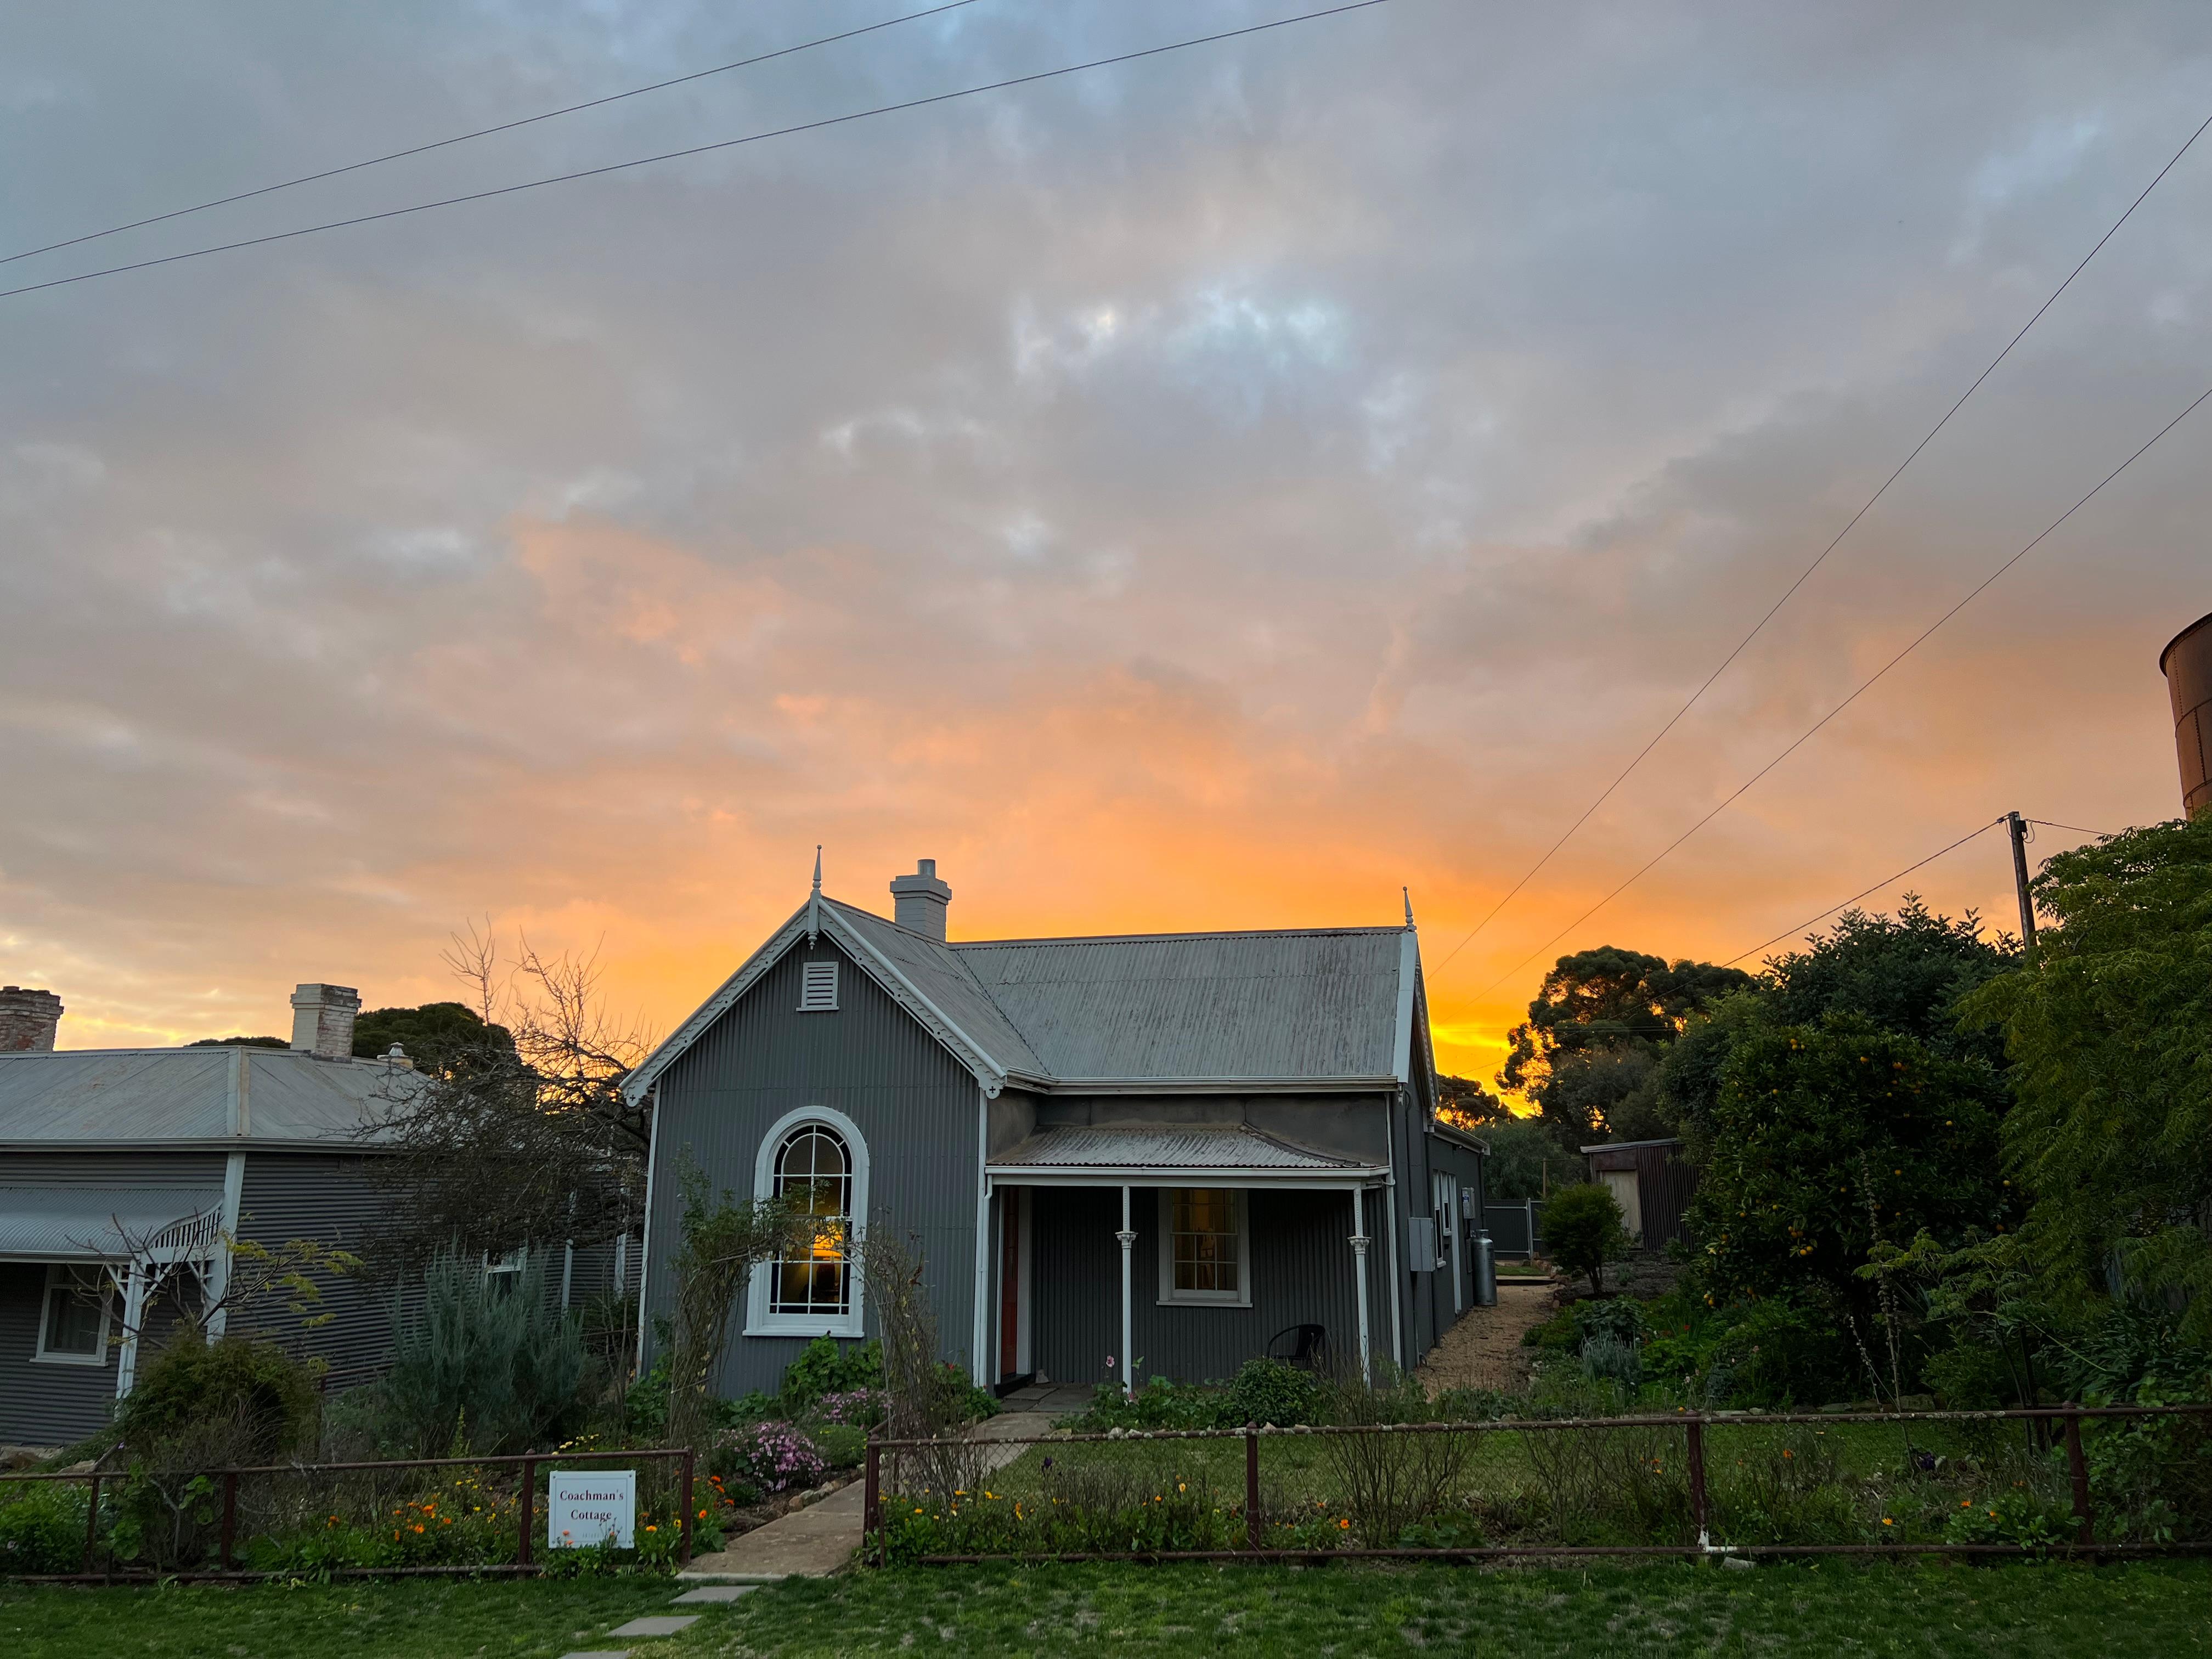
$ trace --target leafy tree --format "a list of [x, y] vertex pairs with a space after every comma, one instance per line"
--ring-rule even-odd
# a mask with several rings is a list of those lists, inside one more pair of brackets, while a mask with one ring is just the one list
[[1632, 1245], [1619, 1202], [1604, 1185], [1585, 1182], [1555, 1193], [1544, 1209], [1542, 1230], [1546, 1251], [1557, 1264], [1589, 1277], [1594, 1294], [1602, 1295], [1604, 1267], [1627, 1255]]
[[2182, 1331], [2196, 1341], [2212, 1337], [2212, 817], [2151, 826], [2051, 858], [2030, 890], [2039, 911], [2059, 924], [2040, 936], [2033, 960], [1973, 991], [1962, 1005], [1970, 1028], [2002, 1033], [2020, 1102], [2004, 1127], [2004, 1155], [2008, 1172], [2033, 1195], [2025, 1229], [2039, 1266], [2061, 1291], [2088, 1291], [2113, 1268], [2130, 1288], [2183, 1304]]
[[1881, 1297], [1858, 1273], [1878, 1243], [1903, 1249], [1922, 1233], [1955, 1249], [1971, 1232], [1997, 1233], [2018, 1218], [1996, 1168], [1997, 1127], [2006, 1100], [2002, 1078], [1987, 1065], [1939, 1056], [1912, 1037], [1884, 1030], [1861, 1016], [1829, 1015], [1814, 1025], [1752, 1024], [1738, 1035], [1721, 1070], [1717, 1100], [1689, 1126], [1686, 1146], [1700, 1182], [1685, 1218], [1692, 1245], [1691, 1282], [1717, 1304], [1739, 1297], [1797, 1296], [1842, 1322], [1859, 1322], [1863, 1341]]
[[1513, 1115], [1502, 1100], [1477, 1080], [1440, 1073], [1437, 1077], [1438, 1115], [1461, 1127], [1472, 1130], [1510, 1121]]
[[363, 1014], [356, 1021], [352, 1052], [356, 1058], [383, 1058], [397, 1042], [418, 1071], [445, 1078], [476, 1066], [513, 1066], [517, 1053], [514, 1034], [504, 1025], [489, 1022], [475, 1010], [458, 1001], [443, 1001], [408, 1008], [383, 1008]]
[[1917, 896], [1906, 895], [1896, 917], [1847, 910], [1826, 934], [1808, 938], [1805, 949], [1767, 960], [1765, 973], [1736, 994], [1716, 1000], [1664, 1053], [1659, 1082], [1660, 1112], [1685, 1132], [1717, 1102], [1724, 1066], [1737, 1041], [1752, 1031], [1815, 1024], [1830, 1015], [1853, 1017], [1912, 1039], [1935, 1056], [1980, 1063], [1994, 1070], [2002, 1066], [2002, 1045], [1987, 1036], [1960, 1032], [1959, 1003], [1965, 994], [2008, 971], [2018, 961], [2016, 942], [2002, 933], [1988, 939], [1974, 911], [1956, 919], [1929, 911]]
[[1553, 1137], [1532, 1118], [1521, 1117], [1482, 1130], [1481, 1137], [1490, 1150], [1484, 1166], [1484, 1195], [1488, 1201], [1511, 1205], [1545, 1196], [1550, 1182], [1546, 1180], [1546, 1165], [1549, 1164], [1562, 1182], [1580, 1176], [1583, 1166], [1580, 1156], [1563, 1155]]
[[1675, 961], [1608, 945], [1559, 958], [1529, 1006], [1528, 1018], [1509, 1033], [1509, 1054], [1498, 1079], [1503, 1088], [1526, 1091], [1559, 1143], [1569, 1151], [1607, 1133], [1618, 1138], [1655, 1138], [1672, 1132], [1660, 1113], [1656, 1056], [1674, 1042], [1686, 1022], [1720, 998], [1752, 982], [1741, 971], [1685, 958]]
[[289, 1049], [289, 1042], [283, 1037], [234, 1036], [230, 1037], [198, 1039], [185, 1046], [198, 1047], [241, 1047], [280, 1049]]

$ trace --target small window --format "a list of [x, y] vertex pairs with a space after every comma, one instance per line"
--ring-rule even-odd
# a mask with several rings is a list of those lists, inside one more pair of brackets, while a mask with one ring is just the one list
[[487, 1253], [484, 1258], [484, 1270], [489, 1285], [495, 1293], [509, 1291], [519, 1285], [527, 1261], [527, 1247], [523, 1247], [505, 1253], [495, 1259]]
[[824, 961], [810, 961], [804, 963], [800, 1012], [835, 1012], [838, 1006], [838, 961], [831, 959]]
[[1241, 1190], [1224, 1188], [1166, 1188], [1160, 1197], [1161, 1251], [1160, 1297], [1161, 1302], [1249, 1306], [1250, 1302], [1249, 1245], [1245, 1195]]
[[49, 1268], [35, 1358], [58, 1363], [100, 1365], [106, 1364], [110, 1289], [106, 1274], [101, 1269], [56, 1264]]

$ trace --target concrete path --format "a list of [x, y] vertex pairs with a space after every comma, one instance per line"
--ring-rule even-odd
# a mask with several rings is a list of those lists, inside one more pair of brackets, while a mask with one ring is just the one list
[[678, 1575], [680, 1581], [736, 1583], [774, 1582], [788, 1577], [824, 1577], [843, 1566], [860, 1544], [863, 1530], [865, 1482], [856, 1479], [825, 1498], [736, 1538], [723, 1551], [696, 1555], [690, 1567]]

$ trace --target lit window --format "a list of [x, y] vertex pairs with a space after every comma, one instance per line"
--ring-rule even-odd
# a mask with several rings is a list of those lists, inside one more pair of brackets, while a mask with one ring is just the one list
[[823, 1124], [807, 1124], [788, 1135], [777, 1152], [773, 1195], [801, 1193], [806, 1214], [845, 1224], [817, 1242], [808, 1255], [773, 1263], [769, 1312], [774, 1316], [842, 1319], [851, 1312], [850, 1264], [842, 1234], [852, 1222], [853, 1167], [843, 1140]]
[[831, 959], [823, 961], [809, 961], [803, 964], [799, 1012], [835, 1012], [838, 1006], [838, 961]]
[[1229, 1188], [1168, 1188], [1161, 1194], [1161, 1301], [1249, 1305], [1249, 1255], [1244, 1193]]
[[61, 1363], [105, 1365], [111, 1288], [106, 1273], [101, 1269], [56, 1264], [49, 1268], [35, 1358]]

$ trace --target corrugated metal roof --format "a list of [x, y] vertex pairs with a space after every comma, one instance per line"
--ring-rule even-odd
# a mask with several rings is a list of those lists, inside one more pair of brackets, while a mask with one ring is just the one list
[[1315, 1079], [1389, 1076], [1395, 1071], [1403, 929], [1378, 928], [955, 943], [948, 948], [974, 975], [1054, 1079]]
[[54, 1142], [132, 1144], [242, 1139], [256, 1141], [351, 1139], [369, 1133], [426, 1079], [377, 1060], [325, 1060], [295, 1051], [258, 1048], [186, 1048], [138, 1050], [71, 1050], [0, 1054], [0, 1143]]
[[0, 1255], [45, 1260], [121, 1258], [174, 1224], [221, 1210], [222, 1189], [76, 1187], [0, 1188]]
[[1004, 1070], [1042, 1078], [1048, 1073], [1043, 1062], [956, 949], [911, 932], [872, 913], [825, 897], [824, 906], [833, 909], [871, 946], [884, 956], [903, 978]]
[[1102, 1127], [1067, 1127], [1048, 1129], [988, 1161], [991, 1170], [1045, 1167], [1091, 1169], [1304, 1170], [1326, 1172], [1360, 1170], [1370, 1167], [1353, 1160], [1304, 1147], [1239, 1125], [1125, 1125]]

